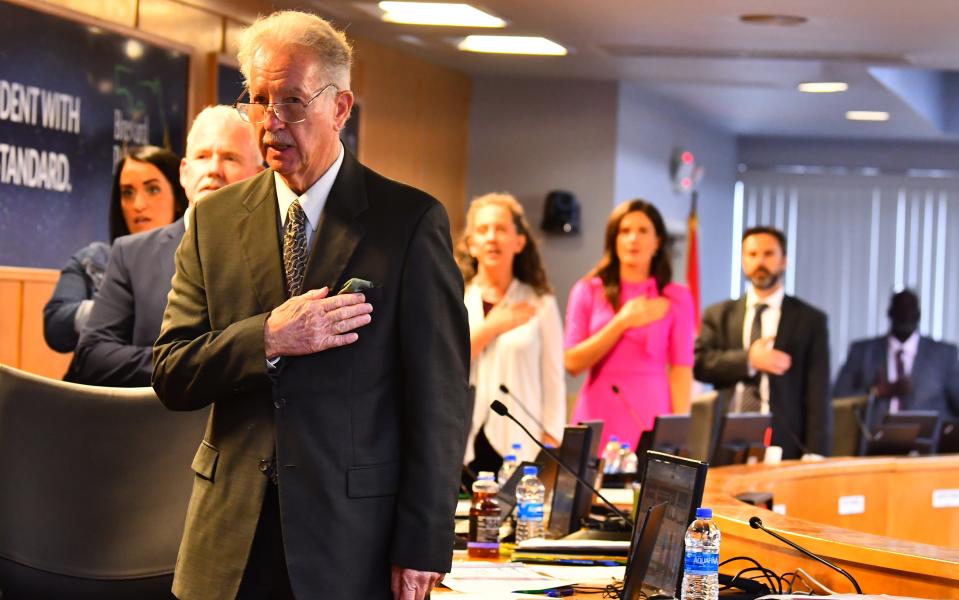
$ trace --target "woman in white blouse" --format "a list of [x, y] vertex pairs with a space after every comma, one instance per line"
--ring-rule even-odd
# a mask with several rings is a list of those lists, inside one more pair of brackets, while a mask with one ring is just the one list
[[[457, 257], [466, 282], [464, 299], [468, 312], [471, 337], [471, 360], [470, 383], [476, 389], [472, 426], [464, 462], [476, 471], [485, 470], [497, 471], [514, 442], [521, 442], [524, 448], [517, 458], [521, 461], [534, 459], [537, 450], [516, 425], [491, 411], [490, 402], [499, 399], [544, 443], [558, 444], [566, 419], [566, 394], [563, 361], [562, 321], [555, 297], [547, 280], [540, 255], [521, 206], [513, 196], [506, 194], [488, 194], [473, 200], [468, 211], [466, 228], [457, 246]], [[503, 384], [519, 401], [499, 390]]]

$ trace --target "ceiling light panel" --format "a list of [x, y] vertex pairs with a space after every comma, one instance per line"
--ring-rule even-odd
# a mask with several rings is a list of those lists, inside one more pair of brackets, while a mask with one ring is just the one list
[[473, 52], [507, 54], [537, 55], [550, 56], [562, 56], [567, 54], [566, 48], [544, 37], [471, 35], [463, 39], [457, 46], [460, 50]]
[[468, 27], [499, 28], [505, 27], [506, 21], [466, 4], [458, 3], [438, 3], [416, 2], [382, 1], [377, 5], [383, 12], [381, 17], [383, 21], [401, 24]]
[[888, 112], [882, 111], [874, 111], [852, 110], [846, 112], [846, 119], [854, 121], [865, 121], [884, 122], [889, 120], [890, 116]]
[[798, 85], [798, 91], [806, 93], [836, 93], [848, 91], [848, 84], [844, 82], [804, 82], [799, 84]]

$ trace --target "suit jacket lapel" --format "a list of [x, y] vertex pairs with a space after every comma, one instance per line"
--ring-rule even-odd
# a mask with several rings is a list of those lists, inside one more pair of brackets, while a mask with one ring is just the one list
[[[331, 289], [331, 294], [335, 294], [348, 263], [357, 245], [366, 232], [356, 218], [368, 205], [363, 177], [362, 167], [348, 150], [344, 149], [345, 154], [343, 162], [332, 187], [322, 214], [307, 267], [304, 284], [304, 290], [317, 289], [328, 285]], [[362, 272], [348, 275], [362, 277]]]
[[743, 340], [743, 331], [746, 308], [746, 297], [742, 296], [739, 300], [734, 303], [734, 309], [728, 321], [728, 327], [727, 334], [729, 342], [729, 348], [736, 349], [742, 348]]
[[286, 301], [286, 295], [282, 264], [282, 251], [280, 246], [277, 201], [272, 169], [268, 169], [250, 181], [247, 190], [247, 196], [243, 204], [249, 212], [240, 219], [238, 237], [242, 253], [249, 268], [254, 289], [262, 311], [271, 310]]
[[793, 298], [789, 296], [784, 296], [782, 304], [779, 323], [774, 344], [774, 348], [784, 351], [793, 334], [798, 316], [797, 307]]

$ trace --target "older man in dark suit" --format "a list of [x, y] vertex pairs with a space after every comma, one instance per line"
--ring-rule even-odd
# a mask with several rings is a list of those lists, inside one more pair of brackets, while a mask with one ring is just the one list
[[920, 306], [918, 297], [911, 290], [904, 290], [892, 295], [888, 311], [890, 330], [888, 335], [853, 342], [833, 389], [833, 395], [837, 397], [874, 393], [879, 397], [889, 399], [891, 410], [936, 410], [945, 418], [959, 418], [959, 352], [956, 345], [937, 341], [919, 334]]
[[[178, 250], [172, 291], [154, 354], [154, 388], [170, 409], [191, 410], [213, 404], [208, 430], [193, 463], [195, 482], [172, 591], [181, 599], [224, 600], [236, 598], [422, 599], [450, 567], [456, 498], [468, 422], [469, 334], [463, 298], [463, 281], [453, 259], [448, 220], [444, 207], [425, 193], [387, 179], [362, 166], [337, 138], [354, 105], [349, 79], [351, 51], [344, 35], [313, 14], [285, 11], [259, 20], [242, 35], [239, 58], [250, 96], [236, 106], [255, 127], [269, 169], [255, 178], [211, 195], [193, 211], [192, 224]], [[374, 282], [361, 293], [333, 294], [352, 278]]]
[[710, 383], [719, 388], [719, 412], [760, 412], [773, 414], [772, 442], [783, 448], [784, 458], [797, 458], [805, 452], [828, 455], [831, 447], [832, 417], [829, 402], [829, 354], [827, 320], [823, 313], [795, 297], [785, 295], [781, 279], [787, 265], [785, 236], [779, 230], [769, 227], [754, 227], [744, 232], [742, 250], [743, 271], [752, 283], [744, 298], [724, 302], [708, 307], [704, 313], [700, 335], [696, 341], [694, 375], [697, 380]]
[[[111, 249], [108, 265], [87, 323], [82, 332], [71, 368], [71, 380], [87, 384], [121, 387], [150, 386], [152, 370], [152, 346], [158, 336], [174, 270], [174, 254], [187, 226], [190, 208], [185, 216], [169, 225], [145, 232], [118, 238]], [[231, 106], [215, 106], [204, 109], [194, 121], [187, 138], [187, 152], [180, 165], [180, 181], [191, 207], [208, 194], [229, 184], [248, 178], [260, 171], [262, 161], [251, 126], [239, 118]]]

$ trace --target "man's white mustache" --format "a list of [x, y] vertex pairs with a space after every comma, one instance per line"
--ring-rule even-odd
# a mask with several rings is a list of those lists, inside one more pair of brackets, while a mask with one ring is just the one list
[[264, 132], [263, 138], [262, 140], [264, 145], [273, 146], [279, 145], [284, 146], [292, 146], [296, 144], [290, 135], [283, 133]]

